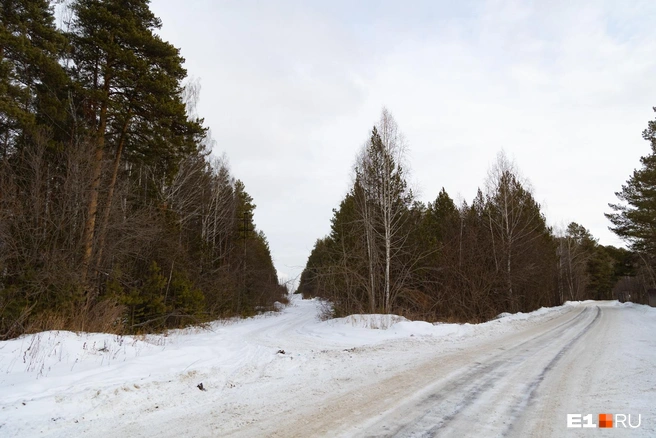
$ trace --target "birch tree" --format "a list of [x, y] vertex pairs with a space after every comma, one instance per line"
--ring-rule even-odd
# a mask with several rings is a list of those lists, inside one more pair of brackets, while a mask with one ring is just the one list
[[[362, 198], [360, 210], [367, 234], [367, 242], [371, 281], [371, 287], [375, 288], [375, 253], [380, 252], [383, 268], [380, 294], [382, 307], [385, 312], [391, 312], [394, 299], [403, 288], [403, 279], [392, 277], [392, 270], [409, 235], [404, 227], [404, 220], [413, 197], [406, 181], [403, 165], [406, 148], [405, 142], [392, 115], [384, 108], [379, 123], [372, 130], [371, 136], [357, 160], [355, 172], [357, 183], [362, 187]], [[377, 295], [376, 290], [372, 290], [373, 297]]]
[[515, 289], [518, 282], [525, 281], [531, 273], [523, 269], [518, 269], [519, 266], [529, 267], [522, 258], [533, 249], [536, 241], [548, 234], [545, 220], [540, 210], [540, 206], [534, 200], [527, 182], [522, 182], [518, 172], [502, 152], [498, 156], [496, 163], [489, 172], [487, 182], [486, 211], [492, 243], [495, 265], [497, 273], [501, 274], [505, 284], [505, 298], [511, 311], [518, 311], [526, 297]]

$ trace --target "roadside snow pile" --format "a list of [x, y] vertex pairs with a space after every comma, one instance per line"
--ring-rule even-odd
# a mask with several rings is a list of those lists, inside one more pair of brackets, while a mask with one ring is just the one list
[[[590, 300], [585, 300], [581, 301], [565, 301], [563, 305], [564, 306], [578, 306], [586, 304], [593, 304], [597, 302], [598, 301]], [[614, 305], [620, 302], [616, 301], [600, 301], [598, 302], [602, 302], [606, 305]]]
[[99, 368], [105, 368], [129, 361], [142, 356], [151, 355], [163, 350], [164, 338], [158, 336], [136, 337], [105, 334], [82, 333], [78, 334], [66, 331], [48, 331], [22, 337], [0, 343], [0, 386], [10, 381], [14, 384], [26, 381], [40, 380], [48, 378], [58, 379], [68, 375], [82, 375]]
[[608, 306], [618, 307], [625, 308], [631, 308], [642, 312], [647, 314], [652, 313], [656, 316], [656, 307], [652, 307], [648, 305], [641, 304], [637, 304], [632, 302], [625, 302], [613, 301], [609, 302]]
[[[17, 374], [30, 373], [37, 377], [55, 376], [68, 373], [72, 371], [82, 371], [97, 367], [107, 366], [116, 362], [123, 362], [141, 355], [159, 351], [164, 342], [162, 337], [142, 337], [141, 339], [129, 336], [119, 336], [106, 334], [76, 333], [65, 331], [48, 331], [22, 337], [0, 343], [0, 370], [6, 374]], [[156, 343], [147, 341], [152, 338]]]
[[[546, 314], [546, 313], [553, 312], [555, 308], [548, 308], [542, 307], [538, 309], [529, 313], [518, 312], [513, 314], [513, 313], [504, 312], [496, 316], [493, 320], [494, 321], [503, 319], [505, 321], [519, 321], [526, 320], [530, 318]], [[575, 302], [570, 305], [576, 304]]]
[[439, 323], [433, 324], [422, 321], [411, 321], [404, 317], [396, 315], [376, 314], [356, 314], [341, 318], [337, 318], [316, 324], [308, 328], [313, 336], [325, 339], [339, 339], [343, 342], [353, 346], [358, 346], [375, 344], [393, 340], [418, 336], [431, 336], [436, 337], [451, 336], [455, 338], [463, 335], [469, 332], [472, 326], [468, 324], [443, 324]]
[[370, 329], [377, 329], [386, 330], [396, 323], [403, 321], [408, 321], [405, 317], [389, 314], [355, 314], [346, 317], [330, 320], [331, 325], [341, 325], [341, 324]]

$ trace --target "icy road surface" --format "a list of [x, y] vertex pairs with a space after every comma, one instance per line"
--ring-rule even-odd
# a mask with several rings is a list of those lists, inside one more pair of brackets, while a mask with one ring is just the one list
[[[656, 308], [613, 302], [584, 302], [508, 316], [481, 325], [430, 324], [386, 316], [359, 316], [319, 322], [320, 302], [293, 298], [291, 305], [278, 313], [197, 329], [171, 332], [166, 336], [131, 337], [63, 332], [46, 332], [0, 343], [0, 437], [223, 437], [396, 436], [400, 437], [467, 436], [552, 437], [583, 436], [656, 437]], [[567, 414], [592, 414], [595, 424], [599, 413], [630, 414], [634, 426], [640, 414], [641, 426], [635, 429], [567, 429]]]

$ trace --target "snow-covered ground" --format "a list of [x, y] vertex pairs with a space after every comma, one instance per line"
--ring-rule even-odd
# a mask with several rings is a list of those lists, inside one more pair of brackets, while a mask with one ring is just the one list
[[[121, 337], [104, 334], [46, 332], [0, 343], [0, 437], [85, 436], [97, 437], [332, 436], [581, 436], [656, 436], [656, 310], [645, 306], [607, 302], [572, 303], [527, 314], [504, 315], [483, 325], [429, 324], [386, 315], [358, 316], [320, 322], [321, 302], [293, 297], [290, 305], [279, 312], [253, 318], [213, 324], [209, 328], [174, 331], [165, 336]], [[633, 425], [641, 414], [640, 429], [566, 429], [567, 414], [593, 414], [595, 424], [599, 413], [631, 414]]]

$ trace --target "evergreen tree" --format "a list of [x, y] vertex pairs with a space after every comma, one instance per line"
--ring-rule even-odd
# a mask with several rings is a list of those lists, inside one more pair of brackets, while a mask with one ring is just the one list
[[595, 243], [593, 250], [587, 266], [587, 270], [589, 278], [587, 293], [589, 299], [600, 300], [605, 300], [612, 299], [612, 290], [618, 279], [614, 274], [614, 268], [615, 262], [605, 247]]
[[652, 260], [656, 254], [656, 120], [648, 122], [648, 128], [642, 132], [643, 138], [650, 142], [651, 153], [640, 158], [642, 168], [634, 170], [632, 175], [620, 191], [615, 193], [622, 203], [609, 205], [614, 212], [605, 215], [613, 225], [610, 229], [620, 237], [628, 242], [633, 250], [644, 253]]
[[302, 272], [296, 293], [302, 294], [303, 298], [320, 297], [328, 299], [333, 298], [326, 294], [326, 290], [325, 286], [322, 282], [322, 272], [325, 267], [332, 265], [332, 248], [334, 241], [329, 237], [325, 237], [317, 240], [308, 258], [306, 266]]
[[189, 121], [181, 95], [181, 81], [186, 75], [178, 49], [163, 40], [154, 32], [162, 26], [160, 20], [149, 10], [149, 0], [77, 0], [73, 6], [75, 17], [70, 38], [73, 44], [74, 75], [84, 99], [84, 111], [95, 146], [91, 187], [84, 233], [83, 270], [85, 275], [92, 257], [96, 230], [103, 159], [110, 146], [114, 156], [114, 164], [98, 240], [98, 262], [102, 255], [105, 233], [120, 161], [124, 148], [132, 160], [149, 163], [160, 169], [160, 175], [171, 177], [180, 159], [193, 150], [204, 133], [199, 121]]
[[572, 301], [588, 299], [588, 289], [590, 285], [589, 263], [595, 251], [596, 246], [596, 242], [586, 228], [572, 221], [568, 226], [565, 232], [564, 236], [558, 238], [558, 247], [557, 252], [559, 260], [559, 279], [560, 301], [570, 300]]
[[0, 139], [3, 155], [7, 156], [28, 135], [35, 135], [34, 129], [39, 124], [60, 131], [65, 117], [64, 105], [60, 97], [65, 94], [65, 89], [68, 79], [59, 62], [59, 58], [64, 48], [67, 39], [55, 28], [52, 8], [48, 0], [1, 0], [0, 5]]
[[459, 213], [452, 198], [447, 193], [443, 187], [433, 203], [429, 203], [426, 215], [429, 227], [432, 229], [431, 236], [441, 243], [445, 241], [453, 230], [458, 228], [458, 223], [460, 220]]

